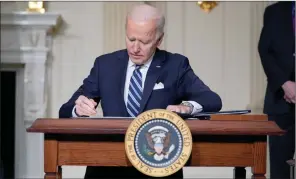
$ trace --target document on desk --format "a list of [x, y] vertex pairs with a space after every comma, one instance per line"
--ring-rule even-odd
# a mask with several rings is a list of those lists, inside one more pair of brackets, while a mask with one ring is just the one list
[[120, 119], [125, 120], [131, 120], [135, 118], [133, 117], [123, 117], [113, 116], [115, 117], [109, 116], [102, 117], [98, 116], [89, 116], [87, 117], [78, 117], [81, 118], [89, 119], [104, 120], [116, 120]]
[[[236, 115], [247, 114], [251, 112], [251, 110], [228, 110], [228, 111], [210, 112], [201, 112], [195, 115], [186, 114], [180, 113], [175, 113], [184, 119], [210, 119], [210, 116], [213, 115]], [[88, 117], [78, 117], [80, 118], [104, 120], [116, 120], [120, 119], [125, 120], [132, 120], [136, 117], [130, 117], [108, 116], [103, 117], [97, 116], [90, 116]]]

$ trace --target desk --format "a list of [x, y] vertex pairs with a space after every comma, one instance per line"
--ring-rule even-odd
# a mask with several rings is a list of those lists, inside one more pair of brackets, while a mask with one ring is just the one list
[[[245, 167], [252, 167], [253, 178], [265, 178], [266, 170], [267, 135], [282, 135], [284, 132], [273, 121], [267, 121], [266, 115], [215, 115], [209, 120], [187, 120], [187, 123], [192, 133], [193, 141], [192, 155], [186, 166], [236, 167], [233, 178], [238, 178], [245, 177]], [[44, 133], [44, 162], [45, 179], [52, 179], [61, 178], [62, 174], [61, 166], [65, 165], [86, 166], [132, 166], [125, 155], [124, 144], [124, 135], [131, 121], [126, 119], [124, 120], [113, 119], [107, 120], [102, 118], [97, 120], [89, 119], [37, 119], [27, 131], [30, 132]]]

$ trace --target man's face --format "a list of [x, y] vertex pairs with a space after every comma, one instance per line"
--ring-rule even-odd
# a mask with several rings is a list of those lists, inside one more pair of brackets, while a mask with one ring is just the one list
[[128, 19], [126, 27], [126, 45], [128, 53], [129, 56], [134, 63], [139, 65], [143, 64], [148, 61], [151, 56], [155, 51], [157, 47], [161, 44], [162, 36], [158, 39], [157, 34], [156, 24], [154, 20], [138, 23], [135, 22], [129, 19]]

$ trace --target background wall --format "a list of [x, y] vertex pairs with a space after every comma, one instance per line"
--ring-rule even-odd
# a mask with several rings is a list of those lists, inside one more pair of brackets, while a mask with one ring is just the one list
[[[262, 106], [266, 81], [257, 52], [257, 44], [262, 25], [262, 21], [264, 9], [268, 2], [221, 2], [213, 11], [208, 14], [204, 12], [193, 2], [148, 2], [162, 9], [166, 17], [166, 35], [161, 48], [187, 56], [193, 69], [200, 78], [223, 98], [223, 110], [234, 109], [251, 109], [257, 112], [262, 112]], [[54, 38], [51, 57], [51, 87], [49, 97], [49, 117], [58, 117], [59, 106], [66, 102], [88, 74], [97, 56], [125, 47], [124, 21], [126, 13], [132, 5], [145, 2], [47, 2], [47, 11], [60, 13], [65, 23]], [[185, 169], [185, 177], [232, 177], [232, 168], [225, 169], [221, 168], [204, 168]], [[1, 12], [22, 11], [26, 9], [26, 2], [1, 2]], [[64, 177], [83, 177], [85, 167], [64, 167]], [[248, 169], [247, 176], [252, 175]]]
[[96, 57], [103, 54], [104, 42], [103, 44], [104, 36], [103, 32], [104, 16], [103, 10], [104, 2], [48, 2], [48, 11], [61, 13], [64, 23], [54, 39], [52, 47], [53, 47], [52, 54], [52, 68], [51, 91], [49, 109], [51, 117], [58, 117], [58, 113], [59, 107], [69, 99], [74, 91], [79, 87], [83, 80], [88, 74], [93, 64]]
[[[251, 73], [250, 62], [252, 54], [250, 53], [253, 46], [250, 41], [251, 37], [250, 29], [251, 25], [250, 15], [251, 9], [251, 2], [223, 2], [209, 14], [202, 11], [196, 6], [196, 2], [173, 2], [168, 4], [166, 13], [168, 18], [167, 29], [166, 48], [172, 51], [176, 51], [185, 55], [188, 57], [193, 68], [200, 78], [215, 91], [222, 96], [223, 105], [223, 109], [245, 109], [249, 107], [251, 101], [250, 86]], [[172, 29], [177, 26], [176, 32], [170, 33], [170, 29]], [[170, 18], [175, 16], [180, 17], [176, 19]]]

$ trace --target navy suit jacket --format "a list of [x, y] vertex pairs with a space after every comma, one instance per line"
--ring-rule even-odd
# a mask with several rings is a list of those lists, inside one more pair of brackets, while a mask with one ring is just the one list
[[[140, 106], [140, 113], [152, 109], [165, 109], [169, 105], [179, 104], [184, 100], [190, 100], [195, 101], [203, 107], [203, 111], [212, 112], [219, 111], [222, 107], [221, 98], [199, 79], [194, 73], [187, 58], [179, 54], [173, 54], [166, 51], [157, 49], [147, 73], [142, 100]], [[68, 118], [72, 117], [72, 111], [75, 105], [75, 100], [81, 95], [94, 99], [97, 103], [101, 102], [104, 117], [105, 116], [112, 116], [125, 117], [129, 116], [127, 112], [124, 100], [124, 89], [127, 66], [129, 58], [126, 48], [125, 49], [97, 57], [89, 75], [84, 79], [83, 83], [67, 102], [60, 107], [59, 114], [59, 118]], [[164, 83], [164, 89], [153, 90], [154, 85], [160, 82]]]

